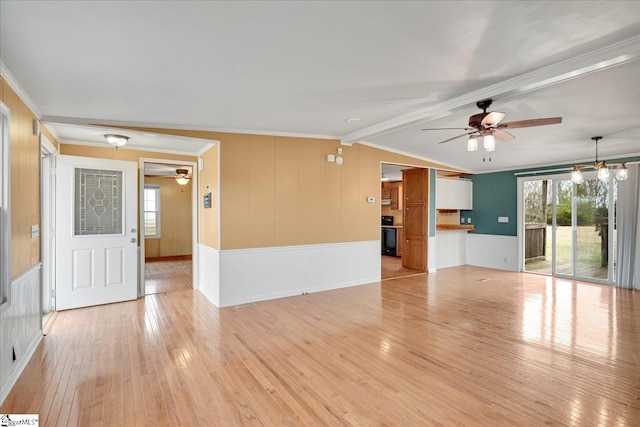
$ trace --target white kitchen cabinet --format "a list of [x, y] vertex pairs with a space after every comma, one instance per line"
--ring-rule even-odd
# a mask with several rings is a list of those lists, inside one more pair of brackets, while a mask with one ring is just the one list
[[464, 179], [438, 178], [436, 182], [436, 209], [467, 210], [473, 210], [473, 194], [472, 181]]

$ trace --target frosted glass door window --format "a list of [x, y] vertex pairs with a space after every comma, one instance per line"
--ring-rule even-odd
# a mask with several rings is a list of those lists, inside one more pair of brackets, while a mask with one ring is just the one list
[[123, 183], [123, 171], [115, 171], [77, 168], [75, 172], [75, 196], [74, 219], [74, 235], [106, 235], [123, 233], [122, 187]]

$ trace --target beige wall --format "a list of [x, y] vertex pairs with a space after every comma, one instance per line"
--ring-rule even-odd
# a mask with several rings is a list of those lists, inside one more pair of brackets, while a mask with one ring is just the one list
[[[199, 172], [198, 207], [199, 205], [199, 241], [203, 244], [219, 250], [219, 232], [218, 228], [219, 208], [219, 144], [217, 144], [201, 155], [205, 169]], [[211, 193], [211, 208], [204, 208], [203, 199], [205, 193]]]
[[40, 149], [39, 138], [33, 134], [33, 121], [36, 117], [4, 80], [0, 77], [0, 98], [11, 112], [10, 129], [11, 175], [11, 278], [15, 277], [40, 262], [40, 237], [31, 238], [31, 225], [40, 224]]
[[145, 185], [156, 185], [160, 187], [160, 238], [145, 239], [145, 258], [192, 255], [192, 181], [183, 186], [179, 184], [173, 179], [165, 177], [145, 177]]
[[[238, 134], [215, 132], [145, 128], [134, 128], [143, 131], [215, 140], [219, 141], [220, 179], [220, 250], [374, 240], [380, 239], [380, 166], [381, 162], [440, 168], [444, 166], [358, 144], [343, 146], [336, 140]], [[344, 165], [326, 162], [326, 154], [336, 154], [338, 148], [343, 148]], [[216, 227], [217, 217], [212, 211], [209, 218], [203, 218], [201, 227]], [[207, 235], [207, 245], [216, 247], [212, 230]], [[377, 203], [367, 203], [367, 196], [374, 196]], [[201, 202], [203, 188], [200, 188], [199, 198]]]

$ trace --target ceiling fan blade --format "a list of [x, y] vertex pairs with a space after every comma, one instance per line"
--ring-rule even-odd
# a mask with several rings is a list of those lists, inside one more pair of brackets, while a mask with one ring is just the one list
[[533, 119], [517, 121], [506, 123], [501, 124], [496, 127], [500, 128], [509, 128], [507, 129], [530, 127], [557, 124], [562, 123], [562, 117], [555, 117], [551, 118], [547, 118]]
[[426, 128], [422, 129], [423, 131], [438, 130], [466, 130], [464, 131], [475, 130], [472, 128], [467, 127], [465, 128]]
[[493, 135], [494, 135], [496, 139], [503, 141], [509, 141], [515, 138], [512, 134], [501, 129], [494, 129], [493, 131]]
[[446, 143], [462, 137], [465, 136], [472, 134], [476, 132], [475, 128], [472, 132], [464, 133], [453, 137], [442, 141], [438, 143], [441, 144]]
[[492, 127], [496, 126], [506, 115], [506, 113], [498, 112], [488, 112], [481, 122], [481, 125], [485, 127], [485, 128]]

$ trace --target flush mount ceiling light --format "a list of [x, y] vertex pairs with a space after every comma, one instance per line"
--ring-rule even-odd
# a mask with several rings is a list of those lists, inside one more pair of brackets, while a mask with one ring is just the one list
[[598, 161], [598, 142], [604, 137], [600, 136], [595, 136], [591, 138], [596, 144], [596, 150], [594, 162], [590, 164], [574, 165], [571, 174], [571, 181], [580, 185], [584, 180], [581, 171], [582, 168], [592, 168], [597, 170], [598, 179], [603, 182], [609, 182], [610, 174], [609, 166], [617, 166], [615, 177], [616, 180], [621, 181], [626, 180], [628, 175], [627, 168], [625, 163], [607, 165], [605, 161]]
[[384, 173], [382, 173], [380, 179], [380, 181], [387, 182], [385, 181], [389, 181], [389, 177], [386, 177]]
[[110, 144], [117, 149], [118, 148], [124, 146], [127, 142], [129, 138], [129, 137], [121, 135], [111, 134], [105, 134], [104, 136], [108, 143]]
[[185, 185], [189, 183], [190, 179], [188, 175], [189, 171], [186, 169], [177, 169], [176, 172], [177, 176], [175, 178], [176, 182], [180, 185]]

